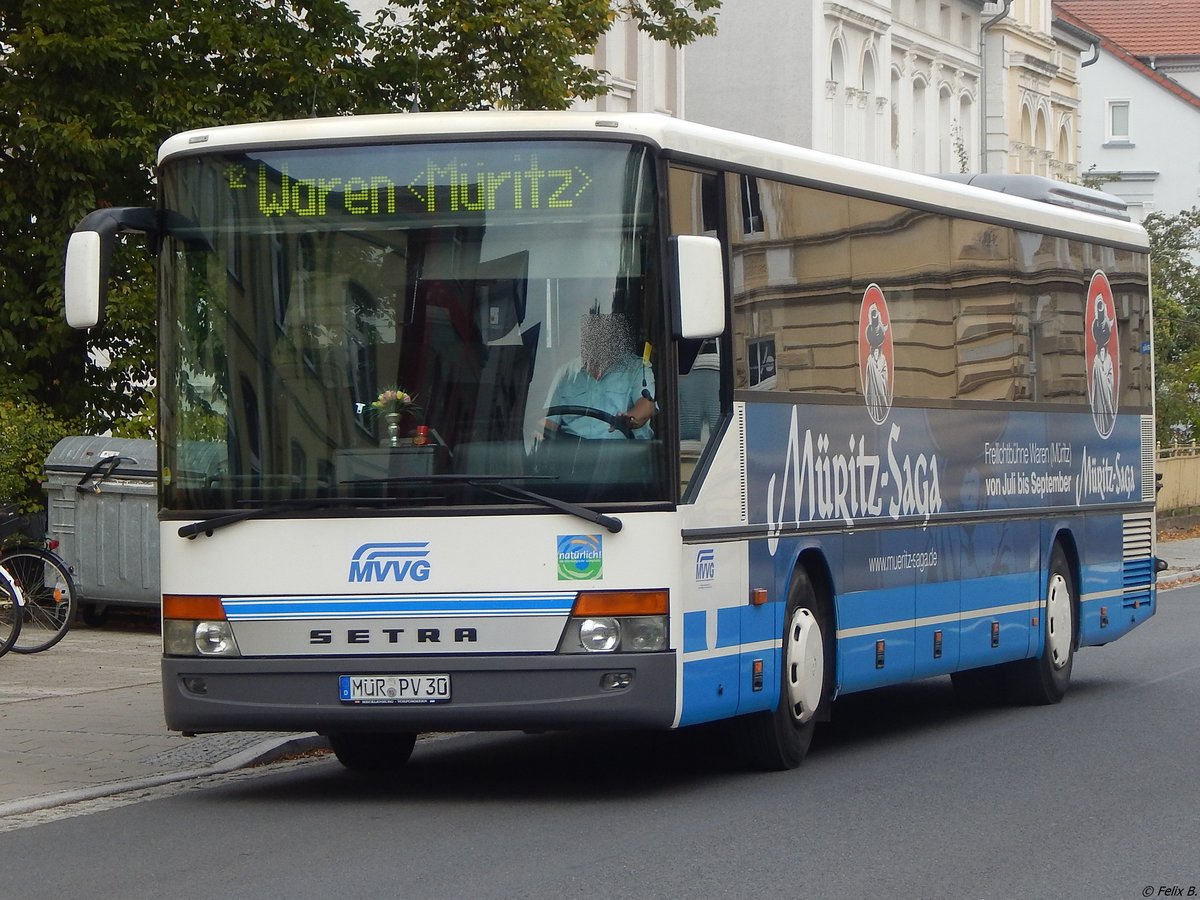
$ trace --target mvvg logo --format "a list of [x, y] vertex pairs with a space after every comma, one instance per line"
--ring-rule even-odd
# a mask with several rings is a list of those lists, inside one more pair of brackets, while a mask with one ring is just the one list
[[355, 551], [350, 562], [348, 580], [352, 583], [393, 581], [400, 582], [408, 580], [422, 582], [427, 581], [430, 575], [431, 567], [428, 558], [428, 542], [401, 542], [397, 543], [370, 543], [362, 545]]
[[695, 580], [702, 586], [706, 586], [714, 580], [716, 575], [715, 552], [712, 548], [697, 551], [695, 567]]

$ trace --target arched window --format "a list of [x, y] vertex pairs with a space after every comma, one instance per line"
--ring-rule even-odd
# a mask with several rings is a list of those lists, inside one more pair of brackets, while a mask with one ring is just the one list
[[1050, 145], [1049, 130], [1044, 109], [1039, 109], [1037, 113], [1037, 120], [1034, 143], [1035, 150], [1032, 162], [1032, 173], [1046, 176]]
[[929, 124], [928, 118], [929, 114], [927, 92], [927, 83], [923, 77], [919, 76], [913, 81], [913, 105], [911, 126], [912, 142], [912, 150], [909, 167], [911, 171], [920, 172], [928, 172], [926, 136]]
[[830, 83], [827, 95], [830, 106], [829, 124], [830, 128], [830, 148], [834, 154], [845, 154], [845, 116], [847, 89], [844, 49], [840, 40], [835, 39], [831, 47], [830, 56], [831, 60]]
[[1034, 148], [1034, 134], [1032, 118], [1032, 111], [1027, 105], [1022, 108], [1021, 121], [1021, 137], [1019, 145], [1019, 158], [1017, 164], [1017, 172], [1021, 174], [1032, 174], [1032, 159]]
[[888, 118], [888, 135], [889, 141], [888, 158], [893, 166], [900, 169], [900, 123], [904, 117], [900, 114], [900, 87], [902, 83], [899, 69], [892, 68], [892, 91], [891, 114]]
[[975, 120], [975, 106], [969, 93], [963, 91], [958, 98], [958, 121], [956, 125], [954, 138], [955, 172], [977, 172], [977, 161], [975, 155], [976, 136], [979, 134]]
[[880, 161], [879, 150], [879, 109], [877, 105], [876, 68], [876, 61], [873, 48], [864, 55], [863, 62], [862, 87], [865, 96], [863, 106], [859, 113], [862, 118], [861, 136], [862, 146], [860, 156], [864, 161], [875, 162]]
[[954, 144], [955, 133], [957, 124], [955, 118], [951, 91], [948, 85], [943, 84], [939, 89], [937, 130], [939, 149], [938, 171], [942, 173], [957, 172], [958, 167], [955, 155]]

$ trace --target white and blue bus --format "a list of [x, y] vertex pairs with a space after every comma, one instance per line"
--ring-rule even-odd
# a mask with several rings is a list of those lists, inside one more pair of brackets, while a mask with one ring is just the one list
[[795, 767], [838, 696], [941, 675], [970, 697], [1054, 704], [1066, 692], [1076, 651], [1116, 639], [1155, 613], [1153, 382], [1147, 236], [1097, 193], [1042, 179], [992, 177], [985, 187], [904, 173], [653, 115], [490, 112], [355, 117], [219, 127], [172, 136], [159, 151], [157, 208], [102, 209], [82, 221], [68, 246], [66, 307], [72, 325], [91, 328], [102, 319], [108, 253], [118, 231], [148, 231], [158, 255], [162, 676], [167, 726], [180, 731], [303, 730], [327, 734], [340, 761], [354, 769], [403, 765], [419, 732], [492, 729], [675, 728], [726, 720], [753, 766]]

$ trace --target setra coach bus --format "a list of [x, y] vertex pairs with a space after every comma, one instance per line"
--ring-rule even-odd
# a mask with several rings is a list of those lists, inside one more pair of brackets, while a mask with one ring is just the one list
[[798, 766], [838, 696], [947, 674], [965, 697], [1048, 704], [1065, 696], [1077, 650], [1112, 642], [1156, 611], [1153, 380], [1147, 237], [1106, 195], [1040, 178], [923, 177], [654, 115], [491, 112], [386, 115], [216, 127], [172, 136], [159, 150], [157, 207], [102, 209], [82, 220], [67, 247], [66, 317], [77, 328], [102, 322], [108, 254], [119, 231], [147, 231], [157, 254], [163, 689], [167, 726], [187, 733], [299, 729], [327, 735], [340, 762], [355, 770], [403, 766], [419, 732], [492, 729], [675, 728], [725, 720], [750, 765], [774, 770]]

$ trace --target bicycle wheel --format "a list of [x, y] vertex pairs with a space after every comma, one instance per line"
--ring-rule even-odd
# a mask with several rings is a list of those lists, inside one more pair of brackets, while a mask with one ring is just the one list
[[22, 618], [17, 600], [16, 588], [5, 569], [0, 565], [0, 656], [4, 655], [13, 646], [19, 635], [22, 624]]
[[18, 585], [24, 596], [24, 610], [20, 632], [12, 648], [16, 653], [33, 653], [45, 650], [59, 642], [69, 629], [75, 617], [77, 603], [75, 586], [67, 566], [59, 557], [49, 551], [32, 547], [19, 547], [0, 555], [0, 561]]

